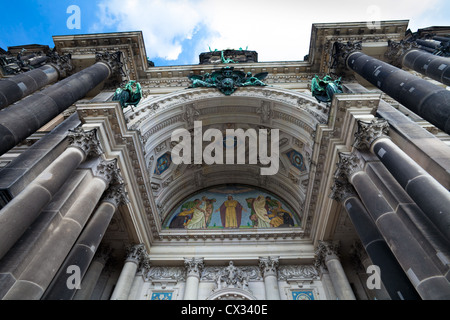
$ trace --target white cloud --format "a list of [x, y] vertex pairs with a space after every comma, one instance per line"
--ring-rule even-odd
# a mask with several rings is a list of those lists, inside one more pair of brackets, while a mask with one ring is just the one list
[[258, 0], [159, 0], [114, 0], [100, 2], [99, 22], [95, 27], [96, 31], [101, 32], [102, 26], [109, 27], [116, 25], [118, 30], [142, 30], [149, 57], [159, 57], [169, 60], [176, 60], [182, 51], [182, 40], [192, 39], [199, 28], [207, 28], [201, 43], [196, 43], [192, 47], [202, 51], [208, 51], [208, 45], [213, 49], [237, 48], [242, 47], [257, 51], [260, 61], [302, 60], [309, 50], [312, 23], [343, 22], [405, 19], [411, 21], [410, 26], [413, 30], [435, 24], [430, 15], [437, 7], [445, 5], [445, 0], [392, 0], [329, 1], [306, 2], [297, 0], [262, 1]]

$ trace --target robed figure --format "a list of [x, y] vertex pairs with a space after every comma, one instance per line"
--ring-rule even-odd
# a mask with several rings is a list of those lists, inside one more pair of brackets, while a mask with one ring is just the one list
[[241, 223], [242, 211], [243, 209], [241, 205], [238, 201], [233, 199], [233, 198], [230, 194], [227, 200], [223, 203], [219, 209], [220, 213], [221, 221], [224, 228], [239, 228]]

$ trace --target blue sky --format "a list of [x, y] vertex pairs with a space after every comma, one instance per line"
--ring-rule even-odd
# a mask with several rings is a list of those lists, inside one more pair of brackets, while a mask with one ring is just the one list
[[[0, 47], [6, 50], [8, 46], [27, 44], [45, 44], [53, 47], [52, 35], [61, 35], [142, 30], [148, 56], [157, 66], [170, 65], [197, 64], [199, 54], [208, 50], [247, 47], [258, 52], [259, 61], [270, 61], [301, 60], [308, 53], [312, 23], [388, 20], [404, 19], [410, 21], [409, 27], [412, 31], [434, 25], [450, 25], [450, 0], [391, 0], [371, 1], [367, 0], [353, 1], [333, 1], [323, 0], [319, 2], [294, 0], [164, 0], [61, 0], [57, 1], [37, 0], [24, 0], [19, 2], [9, 1], [2, 1], [2, 17], [0, 27]], [[72, 16], [72, 12], [67, 13], [67, 8], [73, 4], [80, 8], [80, 29], [68, 29], [67, 20]]]

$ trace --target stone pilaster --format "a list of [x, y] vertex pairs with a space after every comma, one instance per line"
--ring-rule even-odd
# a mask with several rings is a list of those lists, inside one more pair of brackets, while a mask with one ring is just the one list
[[184, 300], [198, 300], [198, 287], [201, 275], [204, 268], [204, 258], [185, 258], [184, 263], [186, 270], [186, 283], [185, 287]]
[[113, 293], [110, 300], [127, 300], [139, 265], [142, 260], [146, 255], [145, 245], [141, 244], [134, 245], [126, 247], [127, 253], [125, 263], [120, 275]]
[[259, 257], [259, 266], [264, 279], [266, 298], [266, 300], [280, 300], [280, 294], [278, 284], [278, 273], [279, 257]]
[[334, 288], [338, 299], [343, 300], [355, 300], [356, 298], [352, 290], [344, 271], [338, 256], [338, 251], [340, 246], [338, 242], [331, 242], [319, 241], [318, 246], [316, 252], [316, 257], [315, 264], [318, 269], [322, 266], [325, 266], [328, 271]]

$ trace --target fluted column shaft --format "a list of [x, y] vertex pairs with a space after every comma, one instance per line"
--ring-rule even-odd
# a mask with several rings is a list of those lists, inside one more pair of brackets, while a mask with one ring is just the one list
[[347, 177], [348, 181], [353, 185], [361, 200], [381, 234], [389, 245], [391, 250], [400, 264], [416, 290], [423, 299], [450, 299], [450, 284], [435, 265], [420, 244], [379, 191], [368, 175], [362, 169], [359, 157], [355, 154], [349, 154], [339, 153], [340, 163], [337, 176], [342, 177]]
[[110, 300], [127, 300], [131, 289], [136, 272], [145, 252], [144, 246], [141, 243], [140, 245], [136, 245], [128, 249], [128, 255], [120, 275], [113, 293]]
[[365, 79], [381, 90], [424, 119], [428, 121], [443, 131], [450, 134], [450, 91], [442, 87], [436, 85], [389, 64], [369, 56], [361, 52], [350, 52], [346, 59], [346, 65]]
[[278, 269], [279, 259], [274, 257], [259, 257], [259, 264], [264, 280], [265, 292], [266, 296], [266, 300], [280, 300], [280, 294], [278, 284]]
[[186, 280], [184, 298], [184, 300], [198, 300], [198, 288], [202, 271], [204, 266], [203, 258], [193, 258], [191, 259], [185, 259], [186, 275], [187, 273]]

